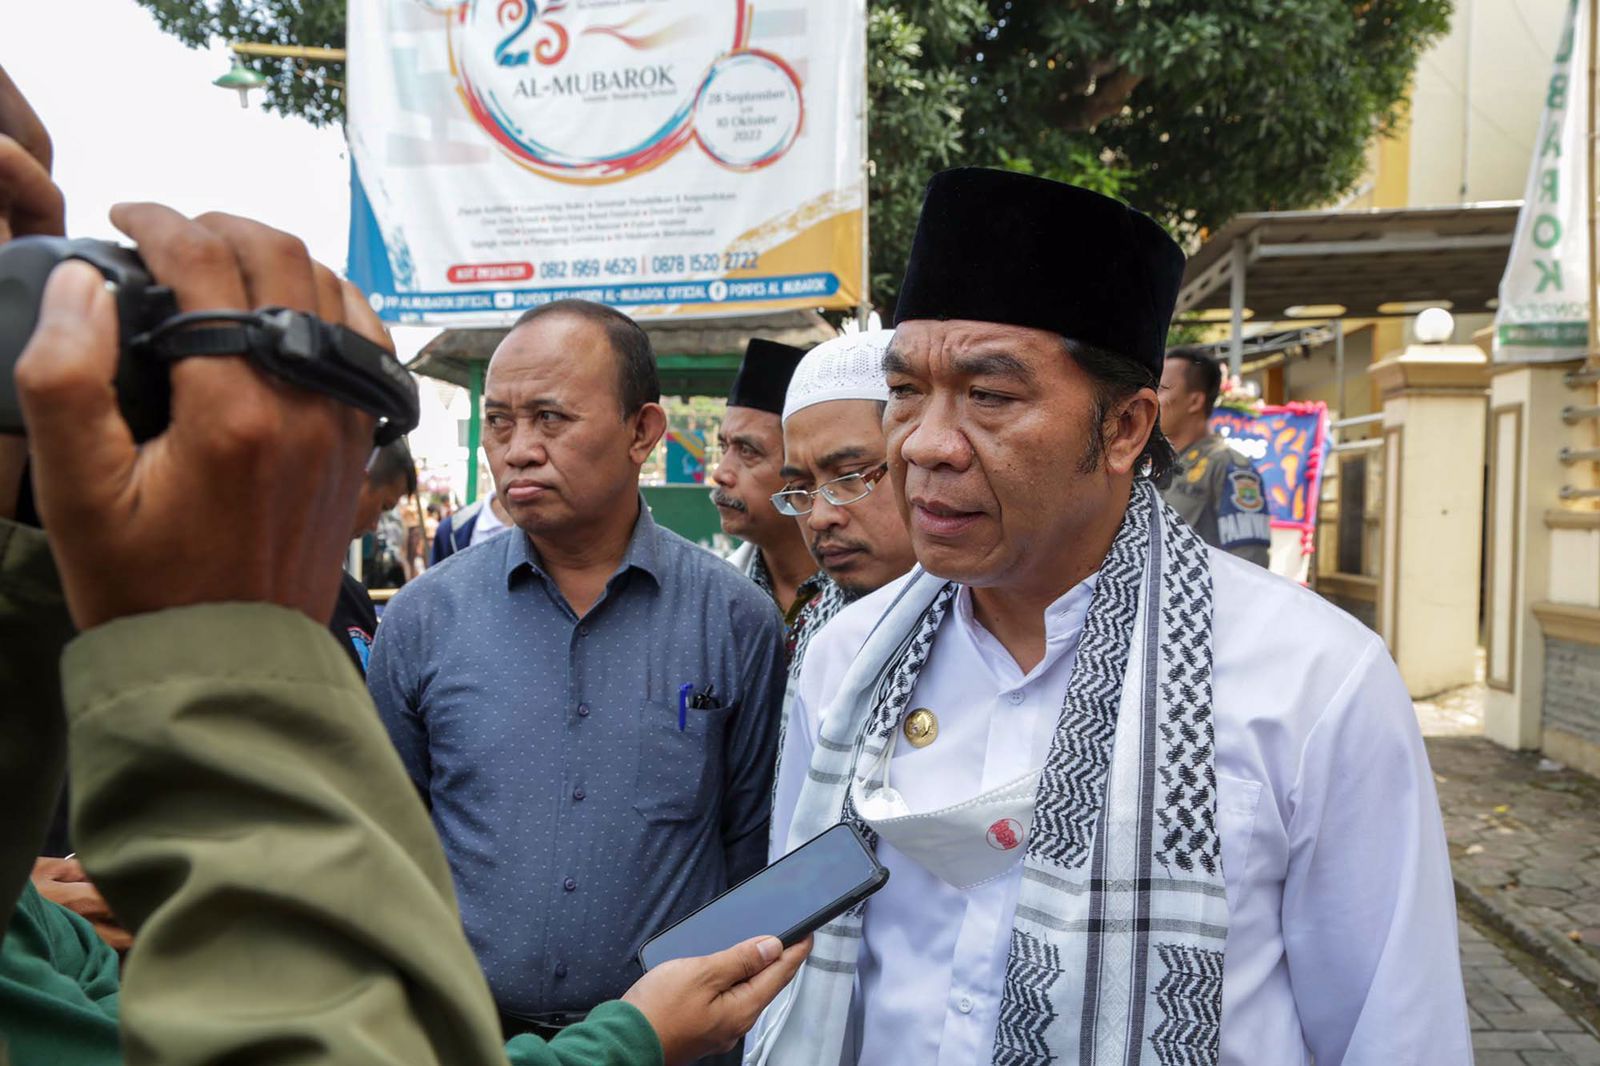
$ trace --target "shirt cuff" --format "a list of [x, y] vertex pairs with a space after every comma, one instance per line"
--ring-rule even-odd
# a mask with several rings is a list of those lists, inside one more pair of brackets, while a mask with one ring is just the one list
[[79, 635], [68, 645], [62, 659], [64, 701], [70, 717], [77, 718], [108, 701], [125, 698], [133, 691], [190, 679], [291, 682], [366, 692], [349, 660], [327, 630], [299, 611], [263, 603], [225, 603], [182, 607], [117, 619]]

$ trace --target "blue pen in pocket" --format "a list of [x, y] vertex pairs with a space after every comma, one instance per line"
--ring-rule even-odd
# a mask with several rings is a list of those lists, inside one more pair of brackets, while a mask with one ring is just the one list
[[686, 730], [687, 718], [688, 699], [694, 687], [692, 683], [686, 683], [680, 686], [678, 698], [678, 728], [681, 732]]

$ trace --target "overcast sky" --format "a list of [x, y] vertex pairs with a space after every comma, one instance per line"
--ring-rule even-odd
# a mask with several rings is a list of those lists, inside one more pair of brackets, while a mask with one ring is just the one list
[[220, 209], [253, 217], [300, 235], [315, 256], [342, 272], [347, 244], [348, 176], [343, 135], [335, 128], [313, 129], [306, 121], [264, 113], [254, 92], [250, 108], [241, 110], [237, 95], [209, 84], [229, 68], [229, 53], [220, 43], [207, 51], [192, 50], [158, 30], [149, 14], [131, 0], [53, 0], [47, 3], [6, 3], [0, 22], [0, 62], [31, 101], [51, 132], [55, 146], [55, 176], [67, 199], [69, 232], [76, 236], [112, 236], [106, 211], [119, 200], [154, 199], [191, 214]]
[[[343, 134], [337, 127], [316, 129], [303, 120], [264, 112], [256, 91], [247, 110], [240, 107], [237, 93], [210, 84], [230, 67], [230, 53], [220, 42], [208, 50], [193, 50], [158, 29], [148, 12], [131, 0], [56, 0], [31, 4], [0, 0], [0, 62], [46, 123], [55, 144], [54, 178], [65, 193], [70, 236], [117, 237], [106, 216], [112, 204], [125, 200], [156, 200], [191, 215], [217, 209], [254, 218], [298, 235], [317, 258], [342, 274], [346, 265], [349, 194], [348, 162]], [[419, 454], [440, 453], [455, 440], [455, 416], [446, 414], [432, 385], [425, 382], [422, 436], [434, 443], [431, 449], [414, 435]], [[401, 358], [407, 359], [437, 330], [412, 327], [394, 331]]]

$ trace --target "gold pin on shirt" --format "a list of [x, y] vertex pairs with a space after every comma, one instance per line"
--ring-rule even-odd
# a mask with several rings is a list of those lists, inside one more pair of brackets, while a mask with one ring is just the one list
[[924, 748], [936, 740], [939, 730], [938, 720], [934, 712], [925, 708], [917, 708], [907, 715], [903, 724], [903, 732], [906, 739], [914, 748]]

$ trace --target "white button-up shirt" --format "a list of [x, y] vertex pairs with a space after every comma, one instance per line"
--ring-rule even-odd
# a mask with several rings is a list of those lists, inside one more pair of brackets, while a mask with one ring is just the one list
[[[1456, 939], [1454, 897], [1435, 791], [1410, 699], [1380, 640], [1355, 620], [1304, 589], [1214, 549], [1213, 695], [1222, 857], [1231, 924], [1224, 959], [1222, 1064], [1233, 1066], [1354, 1066], [1460, 1066], [1472, 1060]], [[990, 1063], [1022, 867], [968, 891], [953, 888], [884, 842], [877, 853], [892, 876], [866, 907], [853, 1020], [862, 1065], [972, 1066]], [[930, 708], [938, 717], [939, 736], [926, 748], [897, 744], [889, 773], [914, 813], [959, 803], [1044, 764], [1063, 702], [1093, 590], [1093, 577], [1046, 608], [1046, 655], [1027, 675], [973, 616], [970, 589], [957, 593], [908, 706]], [[774, 838], [781, 852], [825, 710], [856, 651], [902, 582], [896, 582], [843, 611], [815, 638], [802, 671], [786, 742], [774, 811]]]

